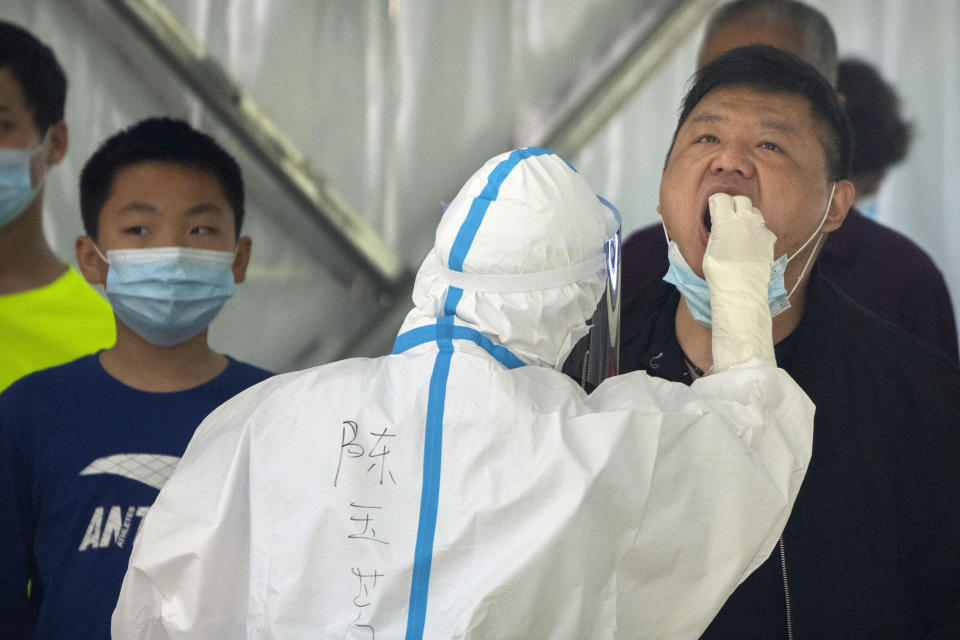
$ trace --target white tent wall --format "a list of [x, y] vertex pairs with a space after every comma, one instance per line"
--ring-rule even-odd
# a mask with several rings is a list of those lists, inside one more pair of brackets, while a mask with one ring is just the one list
[[[193, 34], [204, 48], [367, 218], [413, 270], [429, 246], [442, 205], [486, 158], [514, 146], [538, 143], [559, 114], [586, 91], [625, 48], [659, 20], [670, 1], [566, 0], [467, 3], [436, 0], [322, 0], [166, 0], [162, 4]], [[66, 162], [49, 176], [45, 224], [59, 256], [72, 261], [73, 238], [81, 231], [75, 184], [84, 160], [108, 134], [147, 115], [180, 116], [214, 134], [240, 156], [248, 182], [248, 216], [244, 231], [255, 238], [249, 278], [210, 330], [214, 347], [274, 370], [295, 369], [339, 357], [379, 319], [386, 317], [383, 336], [353, 351], [364, 354], [385, 351], [397, 323], [362, 278], [330, 274], [297, 217], [286, 214], [299, 206], [274, 185], [187, 88], [145, 74], [127, 61], [130, 43], [104, 31], [77, 0], [3, 0], [0, 17], [24, 25], [54, 47], [70, 78], [67, 113], [72, 145]], [[908, 161], [893, 171], [882, 189], [880, 219], [915, 239], [932, 254], [947, 278], [957, 306], [960, 302], [959, 219], [947, 213], [960, 195], [960, 69], [960, 0], [929, 0], [918, 7], [899, 0], [834, 3], [813, 0], [836, 27], [842, 54], [856, 53], [878, 65], [899, 89], [907, 115], [914, 121], [915, 138]], [[599, 192], [615, 202], [624, 214], [625, 232], [655, 221], [659, 175], [685, 82], [693, 69], [698, 29], [683, 40], [649, 81], [573, 160]]]
[[295, 0], [247, 0], [240, 2], [189, 0], [167, 0], [163, 3], [187, 26], [250, 94], [273, 116], [312, 159], [369, 217], [415, 269], [432, 243], [432, 233], [446, 200], [485, 159], [515, 145], [514, 132], [522, 129], [534, 136], [565, 100], [596, 79], [597, 69], [640, 29], [648, 28], [672, 2], [668, 0], [549, 0], [522, 2], [450, 2], [442, 0], [393, 0], [299, 2]]

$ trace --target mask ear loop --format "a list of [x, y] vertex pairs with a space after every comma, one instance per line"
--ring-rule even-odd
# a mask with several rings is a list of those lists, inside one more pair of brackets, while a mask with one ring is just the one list
[[39, 192], [44, 185], [47, 174], [49, 172], [49, 168], [45, 163], [43, 173], [39, 178], [35, 186], [33, 185], [32, 178], [32, 171], [33, 161], [36, 156], [42, 155], [43, 150], [43, 146], [47, 140], [51, 129], [49, 127], [38, 144], [29, 151], [28, 172], [30, 173], [31, 181], [31, 187], [35, 192]]
[[834, 182], [825, 212], [817, 228], [807, 241], [791, 256], [787, 260], [788, 263], [801, 253], [812, 240], [816, 237], [816, 242], [797, 280], [787, 295], [788, 301], [802, 280], [819, 246], [823, 236], [820, 232], [828, 216], [835, 190], [836, 182]]
[[[92, 242], [93, 245], [95, 250], [97, 254], [101, 259], [104, 262], [108, 265], [110, 265], [111, 264], [109, 259], [102, 254], [95, 242]], [[92, 241], [92, 237], [91, 240]]]

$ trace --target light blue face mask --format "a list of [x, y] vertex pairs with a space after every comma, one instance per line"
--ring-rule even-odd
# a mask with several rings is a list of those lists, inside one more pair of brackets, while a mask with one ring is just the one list
[[156, 345], [167, 346], [181, 343], [195, 336], [209, 325], [236, 290], [231, 266], [235, 256], [234, 252], [192, 249], [181, 247], [156, 248], [108, 251], [107, 258], [103, 258], [109, 265], [106, 287], [107, 296], [118, 318], [146, 341]]
[[[801, 281], [815, 254], [821, 238], [820, 231], [827, 218], [836, 186], [834, 183], [824, 214], [816, 230], [798, 250], [789, 258], [784, 254], [770, 264], [771, 274], [768, 290], [768, 301], [771, 317], [775, 317], [791, 307], [789, 299]], [[695, 273], [685, 261], [676, 243], [667, 237], [669, 269], [663, 280], [674, 285], [684, 298], [692, 315], [699, 323], [708, 327], [712, 326], [712, 316], [708, 286], [706, 281]], [[815, 237], [817, 244], [811, 252], [803, 269], [792, 289], [788, 293], [785, 287], [784, 275], [787, 266]], [[667, 232], [664, 226], [665, 237]]]
[[3, 227], [15, 220], [27, 207], [34, 198], [36, 191], [31, 183], [30, 166], [32, 149], [22, 149], [2, 148], [0, 152], [0, 227]]

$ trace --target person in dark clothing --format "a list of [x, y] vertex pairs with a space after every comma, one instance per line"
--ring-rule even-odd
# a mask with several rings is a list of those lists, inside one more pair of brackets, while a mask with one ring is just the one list
[[844, 107], [850, 119], [854, 134], [854, 147], [851, 168], [851, 181], [855, 184], [857, 201], [864, 214], [870, 217], [863, 202], [877, 193], [890, 168], [906, 159], [911, 139], [911, 125], [901, 117], [899, 98], [894, 87], [884, 80], [877, 69], [867, 62], [854, 58], [847, 58], [838, 63], [837, 88], [844, 99]]
[[[851, 208], [842, 226], [831, 232], [819, 259], [822, 275], [835, 282], [846, 294], [877, 315], [901, 327], [960, 362], [957, 329], [949, 292], [942, 274], [927, 253], [907, 237], [865, 216], [857, 208]], [[794, 54], [814, 66], [828, 80], [836, 86], [839, 76], [836, 39], [830, 24], [818, 10], [796, 0], [738, 0], [725, 5], [715, 12], [707, 26], [698, 57], [698, 66], [702, 67], [730, 48], [763, 42]], [[652, 311], [660, 281], [668, 269], [667, 246], [660, 223], [637, 230], [625, 240], [622, 249], [622, 321], [625, 331], [641, 322]], [[859, 198], [861, 186], [854, 180]]]
[[817, 406], [812, 462], [777, 551], [740, 585], [705, 632], [703, 638], [954, 638], [960, 626], [960, 433], [960, 371], [946, 356], [860, 306], [828, 280], [814, 263], [822, 236], [841, 224], [855, 193], [848, 179], [852, 136], [835, 91], [815, 69], [792, 55], [769, 46], [755, 45], [731, 50], [701, 69], [687, 94], [662, 177], [659, 208], [670, 243], [672, 280], [680, 284], [656, 283], [649, 294], [650, 314], [641, 322], [624, 327], [621, 371], [642, 370], [664, 379], [692, 383], [711, 367], [709, 303], [698, 299], [690, 280], [702, 276], [702, 258], [711, 230], [706, 198], [718, 191], [749, 198], [778, 238], [774, 255], [791, 257], [784, 271], [770, 266], [773, 277], [782, 272], [786, 298], [772, 286], [770, 299], [777, 363], [793, 376]]

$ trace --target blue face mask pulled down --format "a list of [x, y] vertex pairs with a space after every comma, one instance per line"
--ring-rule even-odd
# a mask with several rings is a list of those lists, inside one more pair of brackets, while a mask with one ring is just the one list
[[180, 247], [156, 248], [108, 251], [106, 262], [110, 265], [105, 291], [114, 311], [120, 320], [145, 340], [155, 345], [168, 346], [181, 343], [197, 335], [209, 325], [235, 291], [232, 267], [234, 252], [203, 250]]
[[0, 152], [0, 227], [3, 227], [15, 220], [27, 207], [33, 199], [37, 190], [31, 185], [30, 167], [31, 149], [20, 149], [2, 148]]
[[[669, 268], [663, 280], [674, 285], [684, 298], [691, 313], [695, 320], [708, 327], [712, 326], [712, 315], [708, 285], [706, 281], [695, 273], [684, 260], [677, 244], [668, 238], [668, 254]], [[801, 281], [815, 253], [816, 245], [810, 255], [797, 281], [789, 293], [785, 287], [784, 275], [788, 264], [816, 237], [818, 245], [820, 240], [819, 234], [828, 214], [836, 186], [836, 182], [833, 187], [823, 216], [816, 230], [798, 250], [789, 258], [784, 254], [770, 264], [771, 274], [768, 290], [768, 301], [771, 317], [775, 317], [791, 307], [789, 299]]]
[[[682, 256], [676, 242], [671, 240], [668, 244], [669, 269], [663, 280], [674, 285], [685, 299], [693, 317], [700, 323], [706, 326], [712, 326], [712, 316], [709, 289], [706, 281], [698, 276], [688, 265]], [[787, 255], [783, 255], [771, 264], [771, 275], [768, 291], [768, 304], [772, 318], [790, 308], [789, 296], [784, 284], [784, 273], [788, 262]]]

